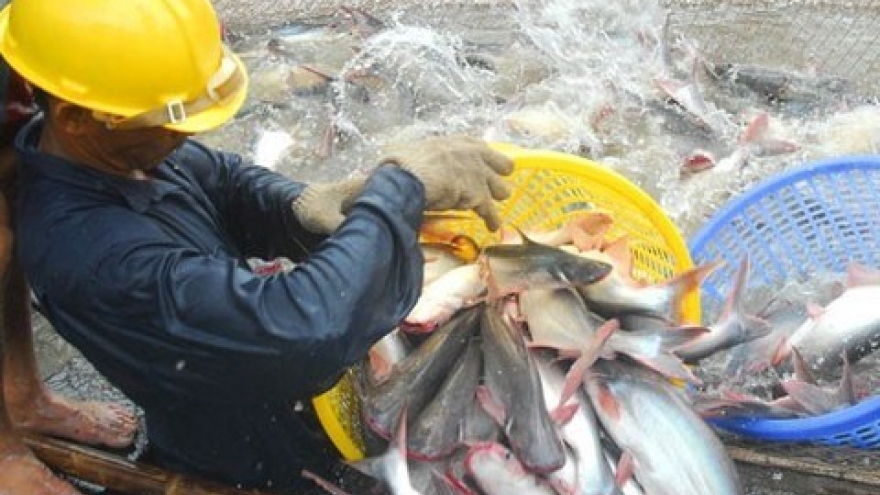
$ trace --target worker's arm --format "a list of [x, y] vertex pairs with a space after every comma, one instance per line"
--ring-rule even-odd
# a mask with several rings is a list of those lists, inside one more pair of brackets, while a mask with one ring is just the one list
[[90, 225], [105, 224], [114, 229], [110, 235], [119, 241], [104, 251], [93, 282], [76, 297], [100, 301], [107, 315], [94, 315], [97, 324], [106, 325], [109, 317], [119, 328], [110, 340], [119, 340], [122, 353], [136, 347], [139, 356], [152, 355], [168, 362], [163, 365], [154, 360], [146, 372], [173, 387], [228, 399], [249, 395], [307, 397], [332, 381], [343, 368], [364, 357], [370, 345], [389, 331], [408, 313], [420, 293], [423, 259], [416, 240], [424, 203], [423, 186], [411, 174], [396, 167], [382, 167], [372, 175], [341, 227], [292, 272], [259, 278], [230, 257], [205, 255], [165, 241], [164, 233], [134, 219], [94, 219]]
[[214, 151], [194, 142], [188, 142], [170, 158], [178, 173], [185, 175], [187, 179], [198, 184], [207, 196], [207, 200], [215, 207], [226, 231], [240, 248], [244, 256], [253, 256], [268, 259], [283, 255], [299, 262], [327, 236], [308, 231], [299, 223], [290, 206], [300, 195], [306, 186], [265, 168], [248, 163], [239, 155]]

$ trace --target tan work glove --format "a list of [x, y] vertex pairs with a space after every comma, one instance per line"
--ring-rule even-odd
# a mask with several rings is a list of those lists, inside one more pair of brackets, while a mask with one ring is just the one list
[[366, 177], [358, 177], [331, 183], [317, 183], [308, 185], [292, 204], [293, 213], [302, 226], [307, 230], [314, 233], [328, 235], [334, 232], [345, 220], [344, 207], [352, 202], [362, 190], [366, 181]]
[[502, 200], [510, 197], [511, 189], [502, 177], [513, 172], [513, 161], [503, 154], [492, 149], [482, 140], [465, 136], [431, 138], [410, 143], [392, 145], [387, 148], [381, 163], [394, 164], [415, 175], [425, 187], [426, 199], [426, 209], [430, 211], [472, 209], [483, 219], [490, 230], [495, 232], [501, 225], [501, 220], [495, 205], [495, 200]]

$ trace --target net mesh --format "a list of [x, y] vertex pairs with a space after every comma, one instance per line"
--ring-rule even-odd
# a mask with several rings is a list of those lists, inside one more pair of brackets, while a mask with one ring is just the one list
[[683, 35], [696, 40], [703, 54], [712, 62], [739, 64], [786, 70], [801, 73], [844, 78], [852, 81], [859, 92], [870, 97], [880, 97], [880, 83], [876, 76], [880, 71], [880, 0], [740, 0], [728, 1], [706, 0], [664, 0], [660, 3], [668, 9], [669, 35]]

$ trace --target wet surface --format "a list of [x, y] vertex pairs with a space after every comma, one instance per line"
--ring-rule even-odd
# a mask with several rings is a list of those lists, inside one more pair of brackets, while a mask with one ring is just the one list
[[[848, 91], [846, 84], [835, 85], [830, 74], [786, 73], [788, 88], [783, 95], [773, 73], [759, 73], [754, 85], [708, 73], [691, 57], [698, 41], [664, 32], [665, 10], [649, 3], [635, 1], [614, 3], [560, 1], [515, 3], [520, 7], [480, 2], [478, 6], [432, 4], [388, 10], [373, 2], [366, 5], [385, 25], [353, 24], [330, 2], [311, 2], [306, 19], [300, 2], [216, 2], [235, 49], [248, 66], [252, 77], [250, 97], [233, 123], [198, 139], [226, 150], [241, 153], [300, 181], [331, 180], [370, 169], [383, 144], [443, 133], [465, 133], [491, 139], [579, 154], [614, 168], [652, 195], [688, 237], [726, 200], [766, 176], [813, 159], [844, 154], [877, 152], [880, 147], [880, 113], [870, 97]], [[73, 397], [126, 400], [42, 322], [38, 331], [40, 362], [51, 387]], [[735, 153], [745, 130], [763, 112], [768, 116], [767, 137], [797, 146], [789, 152], [755, 154], [727, 170], [682, 174], [682, 168], [697, 150], [712, 154], [718, 164]], [[809, 482], [791, 483], [802, 474], [743, 467], [750, 495], [809, 495], [834, 492], [832, 488], [811, 488]], [[685, 85], [694, 73], [706, 107], [694, 106], [679, 93], [677, 97], [656, 84], [660, 77]]]

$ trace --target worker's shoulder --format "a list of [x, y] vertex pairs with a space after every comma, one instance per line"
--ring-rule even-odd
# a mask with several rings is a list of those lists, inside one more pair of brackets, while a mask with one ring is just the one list
[[243, 158], [239, 155], [235, 153], [226, 151], [209, 146], [191, 138], [186, 141], [168, 157], [167, 161], [173, 165], [199, 166], [198, 165], [212, 166], [232, 163], [236, 164], [242, 162]]

